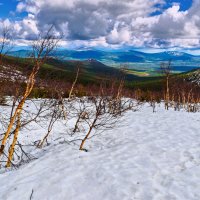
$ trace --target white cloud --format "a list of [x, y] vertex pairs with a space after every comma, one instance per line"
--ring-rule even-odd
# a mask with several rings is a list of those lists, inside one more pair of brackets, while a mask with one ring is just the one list
[[80, 0], [58, 0], [54, 1], [50, 0], [21, 0], [18, 4], [16, 10], [18, 12], [27, 12], [28, 16], [21, 20], [12, 22], [8, 22], [13, 24], [17, 38], [30, 40], [35, 38], [39, 31], [42, 31], [53, 24], [58, 31], [64, 33], [65, 37], [65, 42], [62, 44], [86, 45], [90, 46], [100, 45], [104, 46], [115, 45], [132, 45], [136, 47], [144, 46], [157, 48], [186, 47], [186, 48], [197, 47], [200, 45], [199, 39], [200, 37], [200, 0], [194, 0], [191, 8], [186, 11], [180, 11], [180, 7], [179, 4], [175, 3], [169, 8], [165, 10], [159, 15], [152, 16], [151, 14], [162, 7], [164, 0]]
[[[41, 29], [43, 28], [45, 24], [54, 24], [58, 30], [63, 31], [63, 27], [65, 27], [67, 33], [68, 39], [73, 39], [84, 40], [95, 39], [103, 36], [106, 37], [114, 31], [115, 24], [123, 25], [127, 25], [131, 22], [132, 18], [148, 16], [148, 15], [156, 10], [155, 5], [163, 2], [163, 0], [136, 0], [132, 1], [128, 0], [120, 1], [122, 0], [67, 0], [69, 1], [61, 0], [54, 1], [50, 0], [34, 0], [27, 0], [19, 2], [17, 9], [18, 12], [26, 11], [35, 15], [35, 20], [37, 20], [38, 28]], [[127, 28], [122, 31], [120, 27], [121, 39], [118, 39], [120, 43], [122, 38], [126, 40], [130, 37]]]
[[113, 29], [110, 33], [106, 38], [106, 41], [110, 44], [128, 43], [132, 42], [131, 41], [131, 32], [128, 27], [120, 27], [119, 24], [115, 24], [114, 28]]

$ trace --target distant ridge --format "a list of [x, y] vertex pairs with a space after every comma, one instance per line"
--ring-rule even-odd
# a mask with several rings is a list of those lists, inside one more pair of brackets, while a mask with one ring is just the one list
[[[171, 60], [173, 64], [175, 71], [180, 72], [186, 72], [199, 67], [200, 60], [200, 56], [195, 56], [187, 53], [175, 51], [168, 51], [157, 53], [146, 53], [138, 51], [133, 50], [119, 51], [107, 51], [88, 49], [80, 50], [74, 50], [60, 49], [51, 55], [59, 59], [64, 60], [89, 60], [91, 59], [96, 60], [108, 66], [118, 66], [125, 63], [130, 65], [134, 65], [133, 68], [139, 70], [144, 70], [144, 66], [146, 71], [147, 68], [151, 69], [158, 68], [161, 62], [167, 61]], [[22, 50], [10, 52], [10, 56], [27, 57], [31, 54], [31, 50]], [[143, 66], [140, 65], [142, 62]]]
[[[127, 51], [112, 51], [110, 52], [98, 50], [58, 50], [58, 51], [53, 54], [53, 55], [66, 59], [68, 58], [73, 59], [94, 59], [99, 60], [106, 59], [121, 62], [134, 62], [155, 61], [162, 61], [171, 59], [175, 61], [179, 60], [182, 61], [196, 60], [200, 60], [200, 56], [195, 56], [187, 53], [175, 51], [166, 51], [158, 53], [146, 53], [138, 51], [131, 50]], [[26, 57], [30, 55], [31, 51], [22, 49], [23, 50], [14, 51], [10, 52], [9, 55], [16, 56]]]

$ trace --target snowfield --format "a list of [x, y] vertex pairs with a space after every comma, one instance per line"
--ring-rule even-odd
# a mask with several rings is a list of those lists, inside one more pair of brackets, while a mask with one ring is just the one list
[[[118, 126], [111, 130], [106, 130], [87, 141], [86, 146], [88, 152], [78, 151], [80, 140], [70, 144], [66, 141], [73, 139], [67, 134], [67, 127], [60, 121], [56, 123], [50, 137], [51, 144], [39, 150], [35, 147], [31, 147], [30, 152], [36, 159], [22, 165], [17, 169], [8, 170], [0, 169], [0, 199], [5, 200], [113, 200], [200, 200], [200, 113], [188, 113], [184, 111], [177, 112], [172, 110], [166, 111], [162, 105], [157, 107], [155, 113], [152, 112], [152, 107], [145, 103], [137, 112], [128, 111], [120, 121]], [[30, 141], [35, 141], [40, 139], [46, 134], [45, 121], [42, 126], [33, 123], [24, 133], [20, 135], [20, 139], [23, 144], [30, 144]], [[79, 133], [75, 138], [82, 138]], [[0, 111], [5, 112], [2, 107], [1, 106]]]

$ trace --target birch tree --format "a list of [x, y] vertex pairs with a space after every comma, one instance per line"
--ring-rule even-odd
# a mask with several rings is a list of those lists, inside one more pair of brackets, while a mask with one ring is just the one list
[[39, 37], [34, 43], [32, 47], [32, 57], [33, 67], [30, 74], [27, 79], [26, 81], [26, 85], [25, 90], [18, 104], [13, 112], [13, 114], [9, 123], [6, 131], [2, 140], [0, 151], [0, 159], [3, 154], [4, 154], [4, 150], [10, 133], [14, 127], [15, 124], [17, 124], [16, 127], [14, 134], [12, 143], [9, 149], [9, 153], [8, 160], [6, 166], [6, 167], [10, 167], [11, 165], [11, 161], [13, 156], [14, 148], [16, 144], [20, 128], [20, 120], [24, 105], [27, 99], [31, 93], [35, 84], [36, 78], [37, 75], [41, 67], [45, 62], [48, 58], [49, 56], [57, 46], [59, 41], [59, 39], [52, 35], [52, 31], [53, 27], [51, 27], [44, 36], [40, 35]]

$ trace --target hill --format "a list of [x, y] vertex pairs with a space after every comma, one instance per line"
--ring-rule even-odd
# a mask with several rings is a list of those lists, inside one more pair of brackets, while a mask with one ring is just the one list
[[[42, 67], [39, 72], [38, 77], [38, 82], [45, 82], [46, 80], [58, 82], [72, 83], [76, 75], [77, 66], [81, 67], [80, 74], [78, 79], [78, 83], [86, 86], [89, 85], [99, 84], [103, 80], [110, 80], [115, 77], [119, 76], [120, 72], [119, 68], [110, 67], [94, 59], [82, 60], [65, 60], [50, 58]], [[163, 90], [164, 80], [162, 76], [145, 76], [143, 72], [129, 69], [124, 72], [126, 83], [125, 81], [125, 86], [130, 89], [140, 89], [144, 91], [149, 91], [147, 90], [155, 91], [159, 91]], [[28, 72], [31, 68], [31, 64], [30, 59], [24, 58], [20, 58], [8, 56], [4, 60], [7, 67], [0, 67], [0, 73], [1, 81], [5, 79], [5, 81], [11, 80], [17, 78], [21, 77], [23, 81], [28, 74]], [[192, 70], [194, 71], [180, 74], [173, 74], [174, 79], [182, 79], [191, 80], [194, 82], [196, 75], [196, 70]], [[18, 66], [14, 69], [12, 67], [14, 66]], [[43, 87], [45, 85], [42, 83]]]

